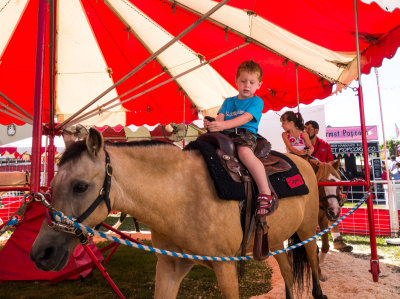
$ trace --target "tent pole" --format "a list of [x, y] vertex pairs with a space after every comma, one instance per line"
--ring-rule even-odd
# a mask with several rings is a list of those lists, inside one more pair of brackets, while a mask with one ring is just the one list
[[[358, 0], [354, 0], [355, 24], [356, 41], [357, 57], [358, 79], [359, 84], [358, 91], [359, 104], [362, 138], [362, 142], [364, 161], [364, 169], [367, 191], [370, 187], [370, 176], [369, 159], [367, 145], [366, 130], [364, 108], [361, 75], [360, 55], [359, 44], [358, 19], [357, 2]], [[378, 277], [380, 272], [379, 267], [379, 262], [377, 254], [376, 239], [374, 218], [373, 211], [372, 193], [371, 192], [367, 200], [367, 205], [369, 225], [370, 246], [371, 250], [370, 267], [370, 271], [372, 275], [375, 282], [378, 282]]]
[[384, 145], [384, 150], [385, 170], [387, 174], [387, 188], [388, 196], [387, 196], [389, 212], [390, 226], [391, 236], [396, 237], [399, 232], [399, 223], [397, 209], [397, 203], [396, 199], [395, 194], [390, 176], [389, 169], [386, 164], [387, 158], [387, 154], [386, 156], [387, 151], [385, 134], [384, 127], [382, 107], [381, 101], [380, 86], [379, 82], [378, 69], [375, 67], [375, 71], [377, 83], [378, 96], [380, 111], [382, 130]]
[[32, 144], [31, 169], [31, 178], [30, 189], [31, 193], [38, 192], [40, 191], [41, 163], [42, 120], [42, 114], [44, 87], [44, 62], [46, 46], [45, 45], [46, 22], [47, 0], [39, 0], [38, 25], [36, 61], [35, 82], [33, 124], [32, 135], [33, 139]]
[[[117, 82], [108, 88], [98, 96], [89, 103], [75, 113], [62, 123], [56, 127], [57, 129], [62, 127], [73, 119], [89, 107], [100, 99], [109, 92], [114, 89], [134, 74], [144, 66], [146, 65], [156, 57], [158, 56], [172, 45], [179, 40], [184, 36], [191, 31], [216, 11], [224, 5], [231, 0], [223, 0], [216, 5], [195, 22], [172, 39], [135, 68]], [[105, 1], [108, 7], [109, 6], [108, 1]]]
[[297, 64], [295, 65], [296, 69], [296, 85], [297, 99], [297, 103], [298, 113], [300, 113], [300, 109], [299, 104], [300, 104], [299, 99], [299, 90], [298, 75], [298, 66]]
[[47, 150], [47, 186], [49, 189], [51, 181], [54, 177], [55, 171], [55, 151], [54, 140], [56, 132], [54, 120], [55, 118], [55, 64], [56, 34], [56, 19], [57, 1], [51, 0], [49, 2], [49, 67], [50, 89], [50, 114], [49, 129], [47, 132], [49, 139], [49, 144]]
[[[31, 120], [33, 119], [31, 115], [19, 106], [4, 94], [1, 91], [0, 93], [0, 97], [1, 97], [9, 103], [15, 107], [27, 117]], [[8, 109], [13, 111], [15, 110], [9, 107], [8, 108]], [[5, 106], [4, 103], [3, 106]], [[23, 117], [22, 114], [21, 117]], [[17, 113], [19, 114], [18, 111]]]
[[0, 105], [4, 107], [0, 112], [8, 115], [16, 119], [20, 120], [24, 122], [32, 125], [32, 123], [33, 123], [31, 119], [26, 118], [21, 115], [22, 116], [17, 116], [21, 114], [16, 115], [6, 110], [10, 110], [14, 112], [15, 113], [13, 109], [12, 109], [6, 105], [2, 103], [0, 103]]
[[185, 95], [183, 92], [183, 135], [182, 144], [182, 148], [185, 148], [185, 140], [186, 132], [185, 115]]

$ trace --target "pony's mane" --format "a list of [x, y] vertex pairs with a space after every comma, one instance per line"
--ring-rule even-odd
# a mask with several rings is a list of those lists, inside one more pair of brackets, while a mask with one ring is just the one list
[[[64, 164], [68, 161], [77, 159], [81, 156], [83, 152], [87, 151], [86, 140], [80, 140], [73, 143], [67, 147], [65, 151], [62, 155], [58, 164], [58, 166], [62, 166]], [[106, 142], [105, 145], [115, 147], [145, 147], [163, 145], [168, 145], [175, 146], [175, 145], [165, 141], [151, 140], [141, 140], [143, 141], [120, 142]]]
[[63, 154], [62, 154], [57, 166], [61, 166], [67, 162], [67, 161], [74, 160], [81, 156], [81, 154], [85, 151], [87, 151], [86, 141], [84, 140], [79, 140], [81, 141], [74, 142], [68, 146]]
[[330, 163], [320, 163], [319, 166], [317, 173], [316, 172], [317, 179], [319, 182], [328, 178], [330, 174], [334, 175], [336, 178], [340, 179], [340, 177], [337, 172]]

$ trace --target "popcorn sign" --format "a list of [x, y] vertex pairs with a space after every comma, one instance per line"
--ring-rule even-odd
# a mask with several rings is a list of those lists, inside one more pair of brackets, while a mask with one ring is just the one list
[[[361, 128], [362, 127], [327, 127], [326, 130], [326, 141], [328, 142], [347, 141], [360, 141], [362, 140], [361, 133], [362, 135]], [[367, 126], [366, 129], [367, 140], [378, 140], [377, 127], [378, 126]]]

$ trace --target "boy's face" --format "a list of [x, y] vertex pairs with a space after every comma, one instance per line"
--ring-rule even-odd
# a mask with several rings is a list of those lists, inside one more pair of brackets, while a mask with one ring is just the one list
[[255, 93], [261, 86], [262, 82], [259, 81], [258, 76], [260, 74], [253, 72], [255, 73], [250, 73], [246, 71], [242, 71], [239, 76], [236, 80], [236, 85], [238, 89], [239, 93], [238, 98], [241, 99], [246, 99], [252, 97]]

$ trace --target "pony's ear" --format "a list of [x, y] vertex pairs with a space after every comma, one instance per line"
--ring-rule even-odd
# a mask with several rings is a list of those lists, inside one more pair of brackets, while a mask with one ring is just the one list
[[101, 133], [95, 129], [94, 128], [90, 128], [89, 130], [89, 134], [86, 140], [86, 143], [88, 151], [91, 156], [96, 157], [103, 147], [104, 145], [103, 137]]
[[335, 170], [338, 170], [341, 164], [340, 162], [340, 158], [339, 158], [335, 161], [331, 162], [331, 164]]
[[320, 165], [319, 161], [310, 159], [308, 160], [313, 169], [315, 173], [317, 173], [319, 168], [319, 163]]

